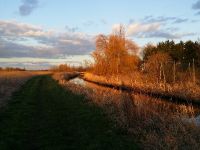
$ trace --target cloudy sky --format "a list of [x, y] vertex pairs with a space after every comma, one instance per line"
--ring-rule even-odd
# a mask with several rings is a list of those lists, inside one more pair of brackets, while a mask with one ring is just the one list
[[200, 24], [200, 0], [129, 0], [45, 0], [0, 0], [0, 66], [7, 67], [5, 66], [24, 67], [31, 69], [44, 69], [50, 66], [62, 63], [69, 63], [73, 65], [79, 65], [85, 60], [90, 59], [89, 55], [95, 48], [94, 42], [95, 38], [99, 33], [108, 34], [122, 23], [126, 27], [127, 37], [135, 41], [141, 47], [150, 42], [155, 43], [168, 39], [177, 41], [184, 40], [198, 40], [200, 36], [200, 32], [199, 28]]

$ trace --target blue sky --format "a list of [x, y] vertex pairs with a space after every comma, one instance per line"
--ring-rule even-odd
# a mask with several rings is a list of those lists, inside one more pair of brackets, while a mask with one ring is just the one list
[[184, 40], [197, 40], [200, 36], [199, 30], [200, 22], [200, 0], [142, 0], [138, 1], [134, 0], [70, 0], [72, 1], [63, 0], [0, 0], [0, 66], [24, 66], [31, 69], [46, 68], [54, 64], [70, 62], [72, 64], [78, 64], [83, 62], [83, 60], [89, 58], [89, 54], [95, 49], [94, 42], [95, 36], [101, 33], [107, 34], [111, 33], [113, 29], [117, 28], [119, 24], [124, 24], [127, 32], [127, 37], [133, 40], [141, 47], [150, 42], [155, 43], [168, 39], [177, 41]]

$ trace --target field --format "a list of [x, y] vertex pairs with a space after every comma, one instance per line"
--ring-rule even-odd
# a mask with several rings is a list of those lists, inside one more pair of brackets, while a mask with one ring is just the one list
[[5, 100], [8, 100], [12, 93], [17, 90], [29, 79], [34, 76], [38, 75], [49, 74], [49, 72], [41, 71], [0, 71], [0, 107], [6, 104], [8, 102]]
[[89, 105], [86, 100], [85, 96], [74, 94], [67, 90], [65, 90], [61, 87], [49, 76], [43, 76], [34, 77], [27, 81], [21, 89], [13, 95], [7, 106], [0, 110], [0, 116], [1, 120], [0, 127], [0, 144], [1, 150], [6, 150], [13, 149], [17, 150], [28, 149], [57, 149], [61, 150], [68, 149], [113, 149], [136, 149], [137, 147], [132, 137], [127, 135], [122, 131], [116, 127], [114, 125], [111, 120], [108, 119], [102, 109], [94, 105]]
[[114, 1], [102, 0], [85, 1], [81, 0], [71, 1], [61, 0], [57, 1], [39, 0], [0, 0], [0, 150], [136, 150], [200, 150], [200, 33], [199, 29], [200, 23], [200, 0], [171, 1], [147, 0], [118, 0]]
[[199, 107], [195, 107], [191, 105], [178, 104], [165, 101], [161, 99], [147, 96], [141, 94], [129, 93], [100, 86], [99, 85], [87, 82], [78, 77], [81, 74], [77, 72], [72, 73], [60, 72], [53, 73], [51, 72], [2, 72], [1, 77], [1, 85], [9, 94], [2, 94], [4, 99], [0, 112], [1, 123], [0, 126], [0, 146], [2, 150], [17, 149], [95, 149], [158, 149], [198, 149], [200, 146], [200, 129], [199, 127], [200, 123], [199, 116], [200, 112]]

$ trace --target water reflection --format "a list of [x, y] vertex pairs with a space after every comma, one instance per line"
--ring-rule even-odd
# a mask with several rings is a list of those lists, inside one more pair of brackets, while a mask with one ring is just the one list
[[[137, 110], [142, 112], [143, 111], [150, 112], [156, 114], [175, 116], [181, 117], [181, 119], [185, 122], [192, 123], [192, 122], [196, 124], [196, 125], [200, 125], [200, 109], [197, 107], [196, 106], [194, 107], [191, 105], [178, 104], [167, 101], [163, 101], [162, 99], [152, 97], [140, 94], [136, 94], [132, 93], [130, 94], [129, 94], [132, 98], [132, 102], [134, 106]], [[91, 89], [94, 91], [101, 93], [112, 92], [115, 94], [118, 92], [118, 94], [123, 92], [117, 90], [104, 87], [100, 86], [96, 84], [87, 82], [79, 78], [76, 78], [68, 82], [73, 83], [77, 85], [86, 87]]]
[[85, 84], [86, 84], [84, 80], [80, 78], [75, 78], [69, 81], [71, 83], [77, 84], [75, 85], [85, 86]]

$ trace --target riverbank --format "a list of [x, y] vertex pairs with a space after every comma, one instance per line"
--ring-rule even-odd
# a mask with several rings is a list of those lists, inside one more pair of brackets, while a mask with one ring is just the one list
[[108, 77], [99, 76], [89, 73], [84, 73], [83, 77], [81, 78], [89, 82], [93, 82], [93, 83], [112, 88], [128, 91], [133, 91], [137, 93], [140, 93], [148, 95], [165, 99], [172, 101], [177, 102], [188, 104], [192, 104], [200, 106], [200, 87], [199, 85], [195, 85], [191, 83], [185, 84], [184, 85], [178, 84], [155, 84], [142, 81], [142, 79], [137, 76], [136, 75], [134, 80], [133, 77], [135, 76], [129, 77], [131, 76], [117, 77], [116, 76]]
[[81, 75], [80, 74], [79, 72], [55, 72], [52, 74], [52, 78], [62, 84], [70, 80], [71, 79], [75, 78]]
[[109, 118], [111, 120], [119, 127], [125, 131], [130, 135], [136, 137], [137, 142], [142, 149], [152, 150], [157, 149], [163, 150], [170, 149], [191, 149], [198, 150], [200, 145], [200, 135], [200, 129], [198, 125], [195, 121], [195, 117], [200, 114], [198, 112], [193, 106], [188, 106], [164, 101], [158, 98], [149, 97], [145, 95], [139, 94], [129, 94], [125, 92], [109, 88], [95, 84], [76, 78], [65, 83], [61, 85], [68, 90], [69, 89], [75, 94], [84, 95], [89, 104], [98, 106], [104, 110]]

